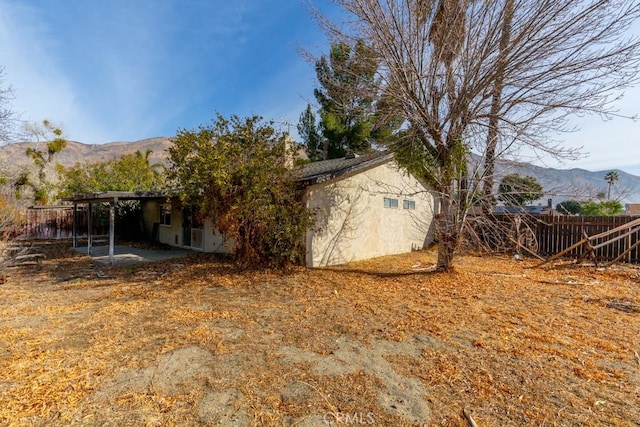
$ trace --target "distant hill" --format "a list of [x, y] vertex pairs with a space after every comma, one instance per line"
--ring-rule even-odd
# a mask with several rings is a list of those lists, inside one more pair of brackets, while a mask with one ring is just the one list
[[[72, 166], [78, 163], [92, 163], [110, 160], [126, 154], [131, 154], [138, 150], [145, 154], [147, 149], [152, 151], [150, 158], [151, 163], [167, 163], [168, 155], [167, 149], [171, 144], [168, 137], [155, 137], [133, 142], [113, 142], [102, 144], [86, 144], [75, 141], [68, 141], [67, 147], [55, 157], [55, 161], [66, 167]], [[30, 163], [25, 153], [26, 149], [30, 147], [35, 147], [39, 144], [27, 142], [22, 142], [0, 146], [0, 170], [10, 171]], [[44, 143], [39, 143], [40, 147], [44, 149]]]
[[[534, 202], [545, 204], [548, 198], [552, 198], [554, 206], [563, 200], [572, 199], [584, 200], [595, 197], [598, 192], [606, 192], [607, 186], [603, 176], [611, 170], [595, 171], [595, 172], [582, 169], [557, 169], [540, 167], [525, 163], [511, 163], [501, 162], [496, 169], [496, 184], [506, 173], [517, 173], [524, 176], [533, 176], [543, 185], [547, 193], [544, 198]], [[133, 142], [114, 142], [91, 145], [69, 140], [67, 147], [56, 157], [56, 161], [67, 167], [78, 163], [106, 161], [139, 150], [144, 153], [148, 149], [153, 151], [149, 160], [153, 163], [168, 163], [168, 155], [167, 148], [171, 145], [169, 137], [156, 137]], [[29, 164], [29, 160], [24, 153], [28, 147], [35, 147], [35, 143], [16, 143], [0, 146], [0, 171], [8, 173]], [[612, 198], [618, 199], [624, 203], [640, 203], [640, 177], [616, 169], [620, 178], [612, 188]], [[40, 143], [43, 148], [45, 143]]]
[[[546, 204], [547, 198], [552, 198], [554, 207], [557, 203], [568, 199], [585, 200], [595, 197], [598, 192], [607, 192], [608, 185], [604, 179], [605, 174], [613, 170], [593, 171], [578, 168], [568, 169], [558, 169], [541, 167], [525, 163], [513, 164], [501, 163], [497, 169], [496, 183], [500, 181], [501, 177], [508, 173], [517, 173], [523, 176], [533, 176], [542, 184], [547, 194], [540, 200], [536, 202]], [[615, 169], [619, 176], [619, 180], [611, 188], [611, 198], [619, 200], [623, 203], [640, 203], [640, 177]]]

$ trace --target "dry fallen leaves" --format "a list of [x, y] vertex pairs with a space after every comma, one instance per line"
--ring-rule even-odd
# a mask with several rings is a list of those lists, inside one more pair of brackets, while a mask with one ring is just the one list
[[[373, 391], [380, 380], [364, 372], [335, 377], [314, 375], [307, 363], [284, 365], [277, 348], [291, 346], [322, 355], [332, 354], [337, 337], [346, 336], [367, 345], [378, 339], [404, 343], [417, 335], [430, 337], [435, 344], [424, 349], [420, 358], [395, 355], [386, 357], [399, 374], [420, 380], [428, 392], [424, 398], [432, 409], [432, 425], [468, 425], [462, 410], [468, 409], [478, 425], [635, 425], [640, 418], [640, 357], [640, 313], [619, 307], [636, 308], [640, 302], [637, 266], [616, 266], [603, 272], [562, 262], [532, 270], [533, 261], [494, 257], [461, 256], [453, 274], [432, 272], [435, 253], [427, 251], [316, 270], [297, 269], [290, 273], [249, 271], [241, 273], [211, 255], [200, 255], [138, 267], [100, 267], [109, 279], [97, 279], [90, 258], [73, 254], [61, 244], [41, 244], [48, 255], [42, 265], [14, 268], [0, 288], [0, 424], [99, 424], [105, 421], [141, 420], [161, 424], [193, 423], [197, 391], [173, 397], [149, 393], [126, 393], [102, 407], [87, 403], [91, 394], [117, 373], [151, 366], [162, 353], [194, 344], [237, 363], [237, 371], [210, 378], [210, 387], [241, 389], [245, 395], [253, 423], [277, 425], [310, 413], [371, 411], [380, 425], [400, 425], [404, 421], [379, 409]], [[279, 390], [294, 377], [316, 390], [308, 401], [283, 401]]]

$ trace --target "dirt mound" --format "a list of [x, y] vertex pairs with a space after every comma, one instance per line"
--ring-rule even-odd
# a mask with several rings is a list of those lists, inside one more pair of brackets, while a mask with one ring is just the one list
[[371, 342], [369, 347], [343, 336], [336, 340], [337, 349], [327, 356], [305, 351], [291, 347], [284, 347], [279, 350], [289, 362], [304, 362], [311, 363], [313, 374], [321, 375], [339, 376], [360, 371], [375, 376], [382, 381], [383, 387], [376, 391], [378, 405], [390, 414], [398, 416], [411, 423], [424, 424], [428, 422], [430, 417], [430, 410], [426, 403], [427, 391], [419, 380], [401, 375], [394, 368], [384, 357], [390, 355], [403, 354], [410, 357], [419, 358], [423, 349], [430, 340], [414, 339], [408, 342], [397, 343], [385, 340]]
[[199, 403], [196, 410], [199, 420], [207, 425], [236, 426], [245, 426], [249, 425], [249, 416], [246, 409], [242, 404], [244, 397], [241, 391], [234, 389], [208, 392]]

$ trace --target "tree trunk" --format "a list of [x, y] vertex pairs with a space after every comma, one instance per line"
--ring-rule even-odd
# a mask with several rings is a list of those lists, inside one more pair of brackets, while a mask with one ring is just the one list
[[506, 52], [510, 38], [510, 29], [513, 16], [514, 0], [507, 0], [505, 7], [502, 28], [502, 32], [499, 47], [500, 50], [497, 62], [496, 78], [492, 95], [492, 101], [487, 138], [487, 146], [485, 156], [485, 161], [483, 191], [482, 208], [484, 215], [490, 215], [493, 209], [493, 193], [496, 151], [498, 136], [498, 119], [502, 102], [502, 96], [504, 76], [504, 70], [506, 63]]
[[455, 210], [451, 202], [451, 195], [446, 192], [441, 192], [441, 211], [436, 218], [436, 226], [438, 241], [438, 249], [437, 270], [442, 271], [451, 271], [453, 268], [453, 260], [458, 247], [460, 237], [459, 228], [455, 216]]

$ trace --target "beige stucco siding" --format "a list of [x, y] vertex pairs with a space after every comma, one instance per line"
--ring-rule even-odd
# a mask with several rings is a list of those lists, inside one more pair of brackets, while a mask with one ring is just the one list
[[142, 211], [143, 215], [144, 227], [145, 234], [148, 239], [152, 239], [153, 224], [158, 222], [160, 217], [160, 201], [156, 200], [150, 200], [142, 202]]
[[[183, 217], [182, 206], [178, 198], [171, 199], [171, 225], [166, 225], [160, 224], [158, 228], [158, 238], [159, 242], [176, 247], [183, 247], [215, 253], [230, 253], [230, 247], [222, 236], [213, 225], [212, 221], [205, 219], [202, 229], [192, 228], [192, 246], [185, 246], [183, 227], [182, 229]], [[153, 223], [160, 223], [160, 205], [164, 202], [156, 201], [149, 201], [144, 204], [143, 213], [146, 227], [152, 230]]]
[[[436, 200], [432, 192], [412, 176], [399, 169], [393, 161], [388, 162], [350, 176], [342, 177], [312, 186], [307, 189], [307, 206], [316, 213], [316, 225], [314, 230], [307, 234], [306, 245], [307, 251], [306, 260], [309, 267], [343, 264], [352, 261], [386, 255], [404, 253], [421, 248], [431, 242], [433, 233], [432, 226]], [[384, 198], [397, 200], [397, 207], [385, 207]], [[404, 200], [415, 202], [415, 209], [405, 209]]]
[[233, 243], [226, 241], [223, 236], [213, 225], [213, 223], [209, 220], [205, 220], [204, 227], [204, 251], [207, 252], [227, 254], [232, 252]]

